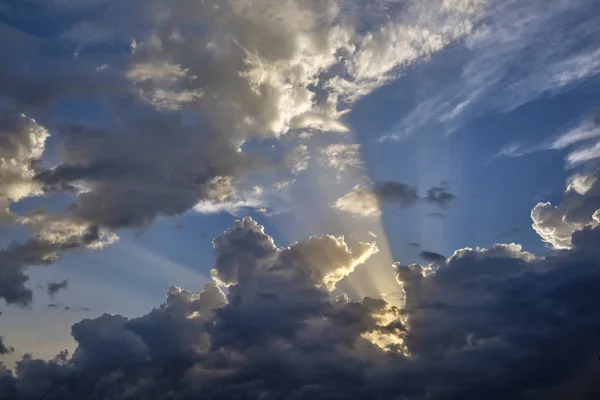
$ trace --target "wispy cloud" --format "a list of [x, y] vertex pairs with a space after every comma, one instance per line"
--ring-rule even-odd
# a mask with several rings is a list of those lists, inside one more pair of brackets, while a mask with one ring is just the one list
[[459, 77], [429, 93], [391, 130], [384, 135], [380, 140], [399, 140], [419, 131], [432, 122], [440, 123], [449, 133], [458, 128], [466, 118], [486, 112], [509, 112], [526, 103], [546, 95], [555, 95], [576, 85], [600, 73], [600, 28], [594, 16], [598, 13], [597, 1], [585, 0], [575, 3], [562, 0], [541, 0], [523, 1], [493, 1], [487, 12], [486, 23], [479, 26], [465, 40], [464, 53], [459, 56], [465, 58]]
[[509, 157], [519, 157], [533, 153], [547, 151], [568, 150], [565, 160], [568, 167], [574, 167], [588, 161], [600, 158], [600, 127], [596, 120], [587, 119], [571, 129], [570, 129], [556, 137], [534, 145], [525, 146], [518, 143], [510, 143], [501, 148], [488, 162], [488, 163], [498, 158]]

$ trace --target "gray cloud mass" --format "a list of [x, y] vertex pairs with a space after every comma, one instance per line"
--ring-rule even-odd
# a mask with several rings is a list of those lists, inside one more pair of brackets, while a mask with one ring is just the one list
[[92, 398], [99, 399], [185, 399], [198, 398], [279, 399], [301, 398], [322, 399], [358, 399], [374, 397], [384, 399], [461, 399], [468, 398], [505, 399], [595, 399], [599, 394], [596, 353], [600, 344], [600, 297], [596, 296], [600, 278], [600, 252], [595, 244], [600, 234], [597, 227], [586, 227], [574, 234], [571, 249], [541, 259], [513, 244], [459, 250], [432, 270], [419, 265], [394, 265], [405, 296], [405, 305], [397, 309], [382, 299], [349, 300], [346, 296], [332, 296], [326, 283], [327, 271], [341, 271], [355, 255], [350, 245], [323, 258], [314, 252], [314, 241], [334, 249], [341, 247], [333, 238], [313, 238], [286, 248], [278, 248], [260, 225], [246, 217], [213, 241], [217, 259], [214, 276], [229, 283], [225, 293], [212, 282], [198, 294], [176, 287], [168, 289], [166, 303], [141, 317], [129, 319], [115, 314], [76, 322], [71, 331], [78, 345], [72, 356], [62, 352], [54, 360], [44, 361], [27, 356], [17, 364], [16, 377], [5, 370], [0, 375], [0, 392], [9, 400]]

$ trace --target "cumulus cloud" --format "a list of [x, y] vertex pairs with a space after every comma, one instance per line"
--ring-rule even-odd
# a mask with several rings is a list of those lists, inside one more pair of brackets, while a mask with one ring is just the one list
[[0, 113], [0, 222], [13, 219], [14, 215], [8, 210], [11, 204], [28, 197], [43, 194], [42, 186], [34, 179], [36, 173], [35, 164], [41, 157], [44, 150], [46, 140], [49, 136], [49, 132], [34, 120], [22, 114]]
[[377, 216], [381, 214], [380, 204], [379, 199], [372, 190], [362, 185], [356, 185], [351, 191], [335, 201], [335, 207], [342, 211], [361, 216]]
[[312, 237], [303, 242], [297, 242], [284, 249], [279, 249], [275, 246], [273, 238], [264, 233], [264, 228], [249, 217], [237, 221], [235, 225], [213, 241], [213, 246], [216, 257], [216, 264], [211, 273], [215, 280], [225, 285], [241, 284], [258, 274], [263, 273], [300, 274], [317, 286], [322, 286], [332, 291], [335, 287], [336, 283], [352, 272], [359, 265], [363, 263], [378, 250], [374, 243], [356, 243], [349, 247], [343, 236], [337, 237], [329, 235]]
[[600, 194], [599, 169], [591, 173], [575, 175], [571, 178], [563, 197], [559, 205], [554, 206], [549, 202], [540, 202], [532, 209], [531, 216], [534, 229], [542, 239], [556, 249], [569, 249], [572, 245], [571, 239], [574, 232], [578, 231], [587, 226], [593, 227], [599, 224], [597, 212], [600, 208]]
[[405, 183], [390, 181], [381, 181], [373, 183], [371, 187], [361, 185], [357, 185], [349, 192], [337, 200], [335, 204], [336, 208], [343, 211], [360, 216], [377, 216], [381, 214], [381, 204], [393, 204], [405, 207], [412, 205], [417, 202], [422, 200], [440, 207], [446, 206], [455, 199], [455, 195], [450, 192], [447, 184], [445, 183], [441, 186], [434, 186], [427, 191], [426, 196], [422, 198], [419, 196], [416, 188]]
[[[339, 238], [320, 237], [279, 249], [257, 222], [245, 217], [213, 242], [217, 258], [214, 276], [229, 283], [225, 294], [212, 282], [198, 294], [175, 286], [168, 289], [165, 304], [136, 319], [111, 314], [77, 322], [71, 332], [78, 345], [72, 356], [62, 352], [54, 360], [44, 361], [27, 356], [17, 363], [16, 375], [0, 368], [0, 388], [13, 399], [74, 398], [178, 398], [211, 397], [248, 399], [313, 398], [365, 398], [375, 393], [382, 399], [405, 398], [447, 400], [462, 398], [516, 399], [561, 398], [595, 399], [600, 394], [595, 373], [600, 299], [596, 292], [600, 279], [600, 253], [597, 246], [598, 227], [586, 227], [573, 235], [573, 248], [544, 258], [537, 257], [515, 244], [497, 244], [490, 248], [461, 249], [435, 267], [393, 265], [405, 299], [402, 308], [393, 307], [383, 299], [350, 300], [348, 296], [331, 293], [323, 280], [329, 271], [337, 270], [351, 258], [352, 246], [341, 246]], [[517, 361], [524, 369], [505, 368]]]

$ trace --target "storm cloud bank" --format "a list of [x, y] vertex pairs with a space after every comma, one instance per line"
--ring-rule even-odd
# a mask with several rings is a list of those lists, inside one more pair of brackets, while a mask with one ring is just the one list
[[13, 393], [6, 399], [146, 399], [228, 398], [233, 399], [399, 399], [454, 399], [475, 398], [498, 399], [596, 399], [600, 392], [596, 354], [600, 345], [600, 297], [596, 291], [600, 281], [600, 253], [596, 245], [600, 234], [597, 227], [587, 227], [573, 235], [573, 249], [541, 259], [514, 244], [498, 244], [489, 249], [461, 249], [445, 260], [436, 259], [436, 267], [394, 264], [405, 306], [398, 308], [379, 298], [350, 299], [334, 290], [335, 284], [375, 251], [374, 244], [348, 243], [342, 237], [320, 236], [279, 249], [260, 225], [245, 217], [212, 242], [217, 259], [212, 273], [216, 281], [227, 286], [207, 285], [199, 294], [175, 287], [168, 289], [166, 303], [141, 317], [129, 319], [115, 314], [75, 323], [71, 333], [79, 345], [72, 356], [62, 353], [49, 362], [27, 356], [17, 364], [16, 376], [4, 372], [0, 393]]

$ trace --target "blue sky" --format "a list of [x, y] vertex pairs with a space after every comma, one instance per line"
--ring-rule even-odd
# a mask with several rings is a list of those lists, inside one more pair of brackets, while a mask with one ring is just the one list
[[[25, 285], [33, 294], [13, 301], [0, 291], [0, 336], [16, 350], [1, 357], [10, 367], [28, 351], [45, 360], [77, 343], [70, 336], [72, 323], [107, 313], [138, 317], [164, 302], [166, 289], [175, 285], [198, 293], [211, 277], [216, 258], [212, 243], [239, 219], [250, 215], [281, 248], [312, 236], [343, 235], [349, 244], [372, 242], [380, 252], [354, 265], [333, 293], [345, 292], [352, 298], [399, 293], [390, 264], [427, 264], [420, 252], [429, 251], [449, 257], [457, 250], [513, 242], [539, 257], [572, 250], [571, 233], [597, 224], [590, 213], [571, 222], [568, 186], [595, 173], [600, 158], [598, 114], [600, 107], [600, 6], [596, 1], [530, 0], [429, 0], [402, 6], [393, 1], [257, 2], [252, 7], [240, 0], [227, 1], [222, 7], [192, 1], [119, 3], [106, 0], [21, 0], [0, 5], [0, 132], [7, 137], [1, 160], [15, 160], [16, 169], [0, 166], [1, 205], [7, 204], [6, 214], [0, 213], [0, 242], [6, 255], [12, 241], [20, 253], [33, 240], [46, 251], [16, 262], [8, 256], [0, 267], [29, 278]], [[47, 283], [68, 280], [68, 288], [48, 296]], [[428, 198], [428, 190], [437, 188], [448, 198], [444, 201]], [[557, 139], [572, 138], [577, 129], [588, 133], [559, 147]], [[556, 219], [531, 216], [534, 208], [558, 215]], [[551, 212], [537, 203], [565, 204]]]

